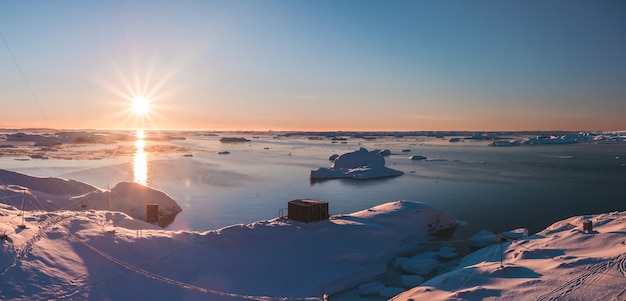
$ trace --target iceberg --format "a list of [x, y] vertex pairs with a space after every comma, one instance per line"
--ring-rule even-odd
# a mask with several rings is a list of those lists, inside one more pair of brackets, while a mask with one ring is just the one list
[[224, 137], [219, 140], [219, 141], [223, 143], [235, 143], [244, 142], [248, 142], [251, 140], [241, 137]]
[[353, 152], [346, 153], [337, 157], [332, 164], [330, 168], [320, 168], [316, 170], [311, 170], [310, 175], [310, 179], [333, 179], [340, 178], [363, 179], [368, 179], [399, 176], [404, 172], [385, 167], [385, 159], [381, 156], [377, 150], [370, 151], [362, 147], [358, 150]]
[[583, 135], [565, 135], [557, 136], [551, 135], [553, 136], [538, 136], [521, 139], [499, 140], [495, 141], [490, 145], [495, 146], [508, 146], [531, 145], [552, 145], [571, 144], [589, 140], [589, 138]]

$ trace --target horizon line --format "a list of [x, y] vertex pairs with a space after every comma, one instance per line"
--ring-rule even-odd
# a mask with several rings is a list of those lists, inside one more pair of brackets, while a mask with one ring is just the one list
[[539, 129], [529, 130], [340, 130], [299, 130], [293, 129], [289, 130], [279, 129], [269, 129], [265, 130], [253, 129], [200, 129], [196, 128], [170, 129], [152, 129], [130, 128], [60, 128], [38, 127], [2, 127], [0, 130], [21, 131], [21, 130], [28, 131], [124, 131], [131, 132], [141, 130], [148, 132], [188, 132], [190, 131], [199, 132], [285, 132], [316, 133], [342, 132], [349, 133], [360, 133], [364, 132], [375, 133], [451, 133], [462, 133], [460, 132], [471, 133], [487, 132], [498, 133], [530, 133], [534, 132], [577, 133], [585, 132], [590, 133], [596, 133], [626, 132], [626, 130], [565, 130], [561, 129], [543, 130]]

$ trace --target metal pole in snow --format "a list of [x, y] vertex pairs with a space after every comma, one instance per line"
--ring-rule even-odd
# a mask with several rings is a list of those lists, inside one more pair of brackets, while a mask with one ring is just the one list
[[20, 226], [19, 224], [18, 227], [24, 229], [26, 228], [25, 223], [24, 211], [25, 195], [26, 190], [24, 188], [23, 193], [23, 195], [21, 207], [22, 222]]
[[503, 259], [502, 244], [503, 240], [504, 239], [500, 238], [500, 263], [501, 263], [500, 267], [502, 270], [503, 266]]
[[503, 265], [503, 250], [502, 245], [505, 240], [508, 240], [508, 238], [501, 234], [497, 234], [495, 235], [499, 237], [498, 244], [499, 242], [500, 254], [500, 269], [504, 268]]
[[108, 184], [107, 183], [108, 197], [108, 210], [111, 211], [111, 191]]

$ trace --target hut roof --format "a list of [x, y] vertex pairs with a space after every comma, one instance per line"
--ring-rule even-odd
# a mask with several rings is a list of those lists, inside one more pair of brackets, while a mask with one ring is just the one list
[[304, 206], [313, 206], [317, 204], [328, 204], [328, 202], [312, 199], [296, 199], [298, 200], [293, 200], [288, 203], [290, 203], [299, 205]]

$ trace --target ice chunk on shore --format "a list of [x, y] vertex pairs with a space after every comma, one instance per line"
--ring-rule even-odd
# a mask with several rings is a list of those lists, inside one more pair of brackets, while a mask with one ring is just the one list
[[378, 153], [378, 155], [383, 156], [389, 156], [391, 155], [391, 151], [388, 149], [383, 149], [385, 150], [380, 150]]
[[379, 296], [387, 298], [390, 298], [395, 296], [406, 291], [402, 288], [394, 287], [386, 287], [378, 292]]
[[472, 236], [470, 240], [471, 242], [471, 246], [475, 248], [480, 248], [495, 244], [501, 239], [492, 232], [487, 230], [482, 230]]
[[[495, 244], [499, 242], [501, 238], [497, 235], [490, 231], [486, 230], [482, 230], [475, 234], [471, 238], [471, 246], [475, 248], [480, 248]], [[504, 232], [498, 234], [509, 240], [515, 240], [523, 238], [528, 236], [528, 229], [522, 228]]]
[[386, 167], [384, 158], [378, 154], [378, 150], [370, 151], [364, 148], [360, 148], [359, 150], [341, 155], [336, 158], [330, 168], [320, 168], [316, 170], [311, 170], [310, 175], [310, 179], [333, 179], [340, 178], [367, 179], [398, 176], [403, 174], [403, 172]]
[[402, 264], [402, 270], [409, 273], [420, 275], [426, 275], [433, 271], [439, 264], [437, 260], [430, 258], [424, 259], [412, 259], [407, 261]]
[[444, 259], [450, 259], [454, 258], [458, 256], [457, 250], [453, 248], [448, 246], [442, 246], [437, 254], [439, 258]]
[[[612, 212], [590, 216], [575, 216], [555, 223], [544, 230], [528, 238], [522, 238], [520, 242], [489, 246], [464, 257], [458, 266], [449, 272], [439, 275], [408, 291], [389, 300], [392, 301], [429, 300], [603, 300], [617, 300], [624, 296], [624, 278], [626, 263], [624, 233], [624, 226], [626, 222], [626, 212]], [[582, 232], [582, 223], [587, 220], [592, 220], [599, 225], [593, 234]], [[519, 229], [510, 232], [522, 234], [526, 231]]]
[[418, 286], [424, 282], [425, 280], [422, 276], [418, 275], [402, 275], [401, 277], [400, 275], [401, 282], [404, 287], [411, 288]]
[[379, 282], [371, 282], [360, 285], [358, 289], [359, 290], [359, 294], [364, 295], [374, 295], [378, 294], [379, 291], [384, 290], [386, 286], [383, 284]]
[[529, 232], [528, 229], [524, 228], [519, 228], [514, 230], [508, 231], [501, 233], [502, 235], [511, 240], [515, 240], [520, 239], [526, 237], [528, 237]]
[[394, 266], [396, 268], [401, 268], [402, 264], [403, 264], [407, 261], [412, 259], [409, 257], [396, 257], [394, 261], [393, 267]]

